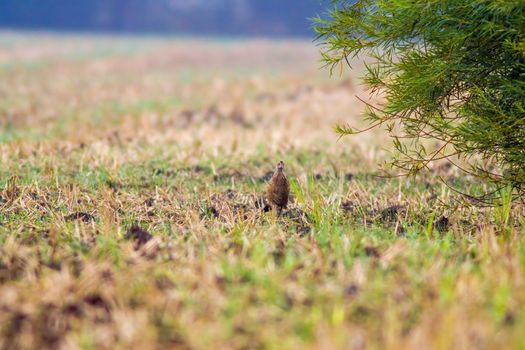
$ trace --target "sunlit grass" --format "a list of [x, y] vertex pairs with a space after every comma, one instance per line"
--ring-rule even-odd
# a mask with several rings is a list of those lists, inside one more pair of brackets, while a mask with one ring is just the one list
[[[210, 43], [168, 40], [155, 51], [119, 56], [96, 56], [30, 71], [10, 71], [0, 87], [14, 103], [2, 105], [0, 155], [0, 348], [271, 348], [344, 348], [520, 348], [525, 324], [525, 254], [523, 206], [503, 199], [500, 207], [459, 206], [465, 201], [440, 181], [440, 177], [462, 189], [484, 186], [452, 169], [440, 166], [415, 178], [383, 177], [379, 165], [387, 156], [388, 141], [380, 131], [338, 141], [332, 126], [344, 120], [359, 127], [361, 106], [353, 95], [364, 93], [353, 80], [326, 82], [317, 70], [315, 49], [308, 43], [292, 43], [294, 51], [273, 42], [242, 42]], [[276, 220], [263, 210], [266, 181], [278, 160], [284, 160], [294, 198], [282, 217]], [[241, 74], [228, 66], [222, 73], [204, 74], [236, 57], [240, 67], [252, 67]], [[267, 65], [245, 53], [249, 49], [264, 57], [280, 53], [281, 66]], [[127, 232], [136, 225], [153, 236], [145, 242]], [[216, 55], [204, 60], [196, 53], [187, 55], [186, 44]], [[33, 55], [27, 47], [13, 44], [17, 55]], [[93, 48], [108, 43], [84, 37]], [[63, 39], [49, 39], [47, 44], [58, 48]], [[44, 56], [53, 51], [42, 46]]]

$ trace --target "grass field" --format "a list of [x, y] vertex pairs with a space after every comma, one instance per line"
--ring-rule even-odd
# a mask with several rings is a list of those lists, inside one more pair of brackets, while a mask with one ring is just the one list
[[[0, 349], [154, 349], [525, 349], [525, 212], [523, 206], [504, 202], [500, 208], [475, 207], [441, 183], [440, 177], [463, 191], [484, 186], [442, 163], [414, 179], [380, 176], [380, 164], [389, 158], [390, 142], [381, 129], [338, 140], [332, 126], [343, 121], [362, 128], [363, 104], [355, 97], [369, 98], [358, 80], [362, 65], [333, 78], [321, 66], [316, 46], [308, 41], [248, 41], [84, 36], [0, 33]], [[279, 159], [285, 162], [294, 198], [282, 217], [274, 221], [262, 202], [267, 181]]]

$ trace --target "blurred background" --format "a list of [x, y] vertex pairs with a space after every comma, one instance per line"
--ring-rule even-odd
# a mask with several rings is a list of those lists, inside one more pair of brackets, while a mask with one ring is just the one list
[[[86, 144], [111, 138], [118, 133], [120, 139], [146, 139], [156, 144], [159, 139], [191, 147], [195, 142], [212, 149], [231, 141], [242, 151], [256, 150], [259, 144], [270, 143], [276, 150], [334, 141], [333, 125], [361, 113], [362, 107], [355, 97], [363, 89], [353, 82], [362, 67], [356, 63], [353, 70], [332, 76], [320, 60], [319, 48], [313, 41], [312, 18], [325, 12], [332, 2], [325, 0], [4, 0], [0, 1], [0, 141], [57, 140]], [[232, 138], [232, 129], [238, 134]]]
[[320, 0], [150, 0], [3, 0], [0, 3], [0, 28], [11, 29], [134, 33], [164, 33], [188, 35], [253, 36], [312, 36], [309, 19], [319, 13], [328, 2]]

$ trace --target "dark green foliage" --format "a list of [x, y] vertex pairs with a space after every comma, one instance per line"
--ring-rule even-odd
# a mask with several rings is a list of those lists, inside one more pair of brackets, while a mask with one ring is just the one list
[[[368, 63], [365, 81], [370, 88], [385, 98], [383, 106], [368, 106], [367, 114], [371, 125], [386, 125], [399, 152], [392, 164], [412, 175], [427, 166], [430, 162], [445, 158], [467, 171], [483, 177], [499, 187], [512, 187], [519, 196], [525, 193], [525, 1], [521, 0], [367, 0], [354, 2], [332, 1], [334, 7], [325, 19], [315, 19], [316, 38], [324, 45], [323, 58], [332, 69], [349, 62], [349, 58], [362, 54], [370, 56], [373, 60]], [[355, 133], [350, 127], [339, 126], [338, 130], [342, 135]]]

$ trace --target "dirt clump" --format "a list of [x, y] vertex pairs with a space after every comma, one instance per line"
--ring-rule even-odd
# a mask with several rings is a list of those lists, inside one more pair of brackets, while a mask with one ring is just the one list
[[143, 229], [137, 225], [133, 225], [127, 232], [125, 236], [126, 239], [135, 241], [135, 247], [138, 248], [142, 246], [152, 239], [153, 237], [149, 232]]

